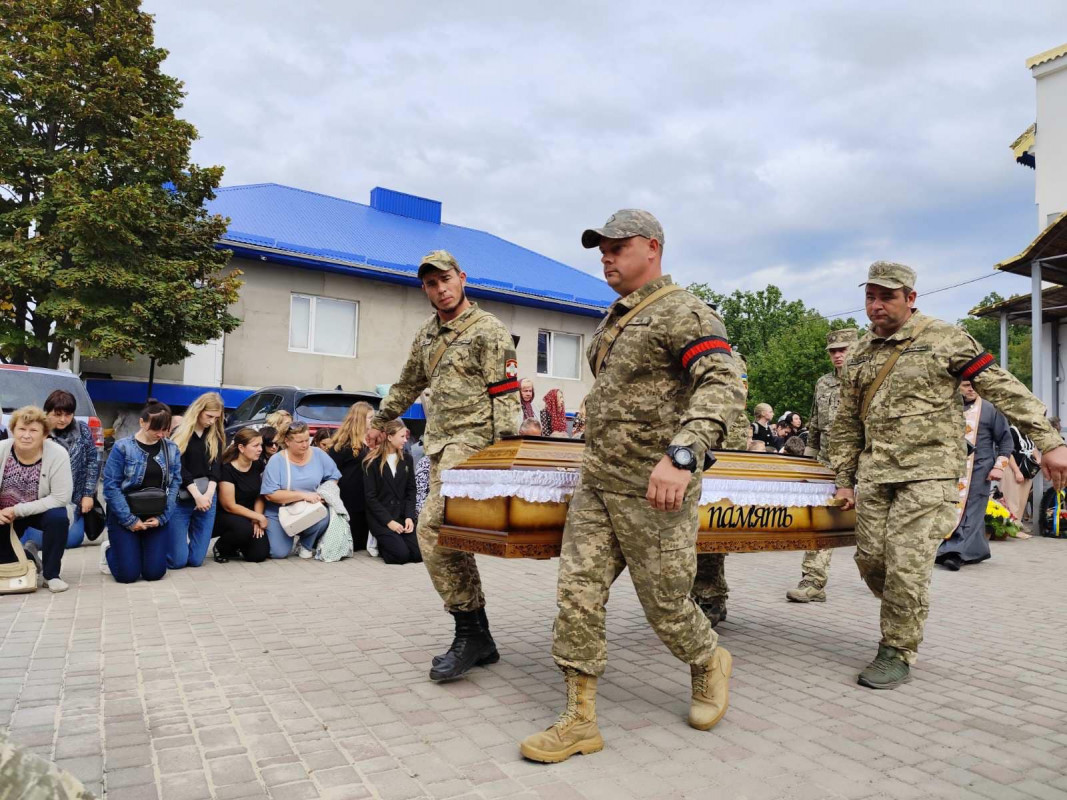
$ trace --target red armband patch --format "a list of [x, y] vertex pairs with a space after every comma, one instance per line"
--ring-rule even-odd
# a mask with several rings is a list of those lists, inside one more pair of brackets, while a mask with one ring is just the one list
[[958, 378], [962, 381], [969, 381], [995, 363], [994, 357], [989, 352], [984, 352], [966, 363], [960, 373]]
[[506, 380], [487, 385], [487, 390], [490, 397], [493, 398], [509, 393], [519, 391], [519, 380], [512, 378]]
[[694, 361], [706, 355], [717, 354], [732, 356], [732, 349], [726, 339], [716, 336], [711, 336], [697, 339], [686, 346], [682, 351], [681, 362], [683, 368], [688, 369]]

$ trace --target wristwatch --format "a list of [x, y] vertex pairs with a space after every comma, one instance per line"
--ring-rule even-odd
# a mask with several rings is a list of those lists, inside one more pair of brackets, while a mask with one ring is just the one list
[[675, 468], [686, 470], [690, 472], [695, 472], [697, 468], [695, 456], [692, 449], [686, 446], [672, 446], [667, 447], [666, 454], [670, 459], [672, 464]]

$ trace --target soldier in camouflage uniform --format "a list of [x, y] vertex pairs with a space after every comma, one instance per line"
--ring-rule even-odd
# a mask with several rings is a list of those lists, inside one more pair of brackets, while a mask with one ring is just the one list
[[[816, 458], [826, 466], [830, 466], [828, 453], [829, 429], [836, 414], [840, 398], [840, 374], [844, 367], [848, 349], [857, 341], [858, 331], [852, 327], [828, 332], [827, 349], [834, 367], [834, 371], [821, 376], [816, 384], [809, 424], [808, 442], [803, 455]], [[787, 591], [787, 599], [794, 602], [825, 602], [825, 590], [833, 549], [807, 551], [802, 562], [802, 578], [796, 588]]]
[[0, 731], [0, 798], [14, 800], [93, 800], [94, 796], [73, 775], [41, 757], [33, 754], [17, 746]]
[[603, 228], [584, 231], [581, 242], [588, 248], [599, 246], [606, 280], [620, 296], [596, 331], [587, 354], [596, 380], [586, 399], [587, 418], [586, 441], [580, 480], [571, 500], [562, 542], [557, 597], [559, 612], [554, 626], [553, 657], [565, 674], [568, 696], [567, 707], [552, 727], [521, 742], [521, 753], [541, 763], [561, 761], [576, 753], [591, 753], [603, 748], [595, 713], [596, 682], [606, 667], [605, 607], [613, 581], [627, 567], [648, 621], [674, 655], [690, 665], [692, 685], [689, 725], [706, 731], [726, 713], [732, 659], [690, 595], [694, 579], [702, 463], [725, 436], [726, 425], [744, 401], [722, 321], [706, 305], [662, 274], [663, 231], [656, 219], [646, 211], [621, 210]]
[[496, 317], [472, 304], [465, 296], [466, 275], [448, 251], [433, 251], [423, 259], [418, 271], [423, 288], [436, 311], [416, 335], [402, 372], [373, 418], [372, 442], [377, 438], [387, 422], [400, 416], [428, 387], [431, 405], [423, 441], [430, 460], [430, 492], [419, 516], [417, 534], [424, 563], [447, 611], [455, 618], [455, 638], [448, 652], [434, 659], [430, 676], [435, 681], [456, 679], [476, 664], [494, 663], [500, 658], [489, 630], [479, 572], [473, 555], [436, 546], [444, 512], [444, 500], [441, 495], [441, 472], [454, 467], [504, 435], [514, 434], [519, 411], [517, 359], [511, 334]]
[[[1028, 435], [1043, 452], [1042, 468], [1058, 489], [1067, 479], [1067, 446], [1045, 417], [1045, 407], [965, 331], [914, 310], [916, 273], [904, 265], [878, 261], [871, 265], [866, 285], [866, 310], [872, 324], [869, 333], [851, 350], [842, 383], [840, 405], [830, 433], [829, 455], [836, 474], [837, 494], [847, 509], [857, 505], [856, 559], [862, 577], [881, 602], [881, 640], [875, 660], [860, 673], [858, 683], [871, 688], [889, 689], [909, 680], [929, 608], [929, 585], [938, 544], [955, 528], [959, 478], [965, 468], [965, 424], [957, 387], [965, 379]], [[879, 383], [877, 376], [894, 353], [900, 357]]]
[[[697, 566], [692, 594], [693, 598], [707, 617], [714, 628], [727, 617], [727, 602], [729, 590], [725, 574], [725, 553], [698, 553], [697, 558]], [[727, 427], [727, 434], [721, 449], [745, 451], [747, 447], [750, 425], [743, 404]], [[735, 352], [734, 358], [740, 372], [740, 380], [745, 399], [747, 400], [748, 387], [747, 366], [743, 358]]]

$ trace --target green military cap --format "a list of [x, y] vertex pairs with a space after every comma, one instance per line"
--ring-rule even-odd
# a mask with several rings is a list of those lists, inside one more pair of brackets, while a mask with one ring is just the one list
[[873, 284], [891, 289], [906, 288], [915, 288], [917, 277], [915, 271], [906, 265], [892, 262], [876, 261], [869, 266], [868, 280], [859, 285]]
[[842, 349], [850, 347], [858, 341], [858, 330], [854, 328], [846, 328], [830, 331], [827, 335], [827, 350]]
[[420, 263], [418, 273], [421, 278], [424, 268], [435, 269], [444, 272], [454, 269], [459, 269], [458, 263], [452, 254], [445, 250], [434, 250], [423, 257]]
[[657, 240], [661, 246], [665, 243], [663, 230], [657, 219], [649, 212], [637, 209], [623, 209], [614, 213], [601, 228], [584, 230], [581, 239], [584, 248], [593, 248], [598, 246], [602, 238], [617, 239], [623, 239], [638, 236]]

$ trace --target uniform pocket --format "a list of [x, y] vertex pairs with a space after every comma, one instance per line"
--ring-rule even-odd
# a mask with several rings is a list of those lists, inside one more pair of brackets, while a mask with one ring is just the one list
[[929, 349], [917, 350], [908, 349], [903, 352], [889, 374], [885, 387], [888, 413], [894, 417], [926, 414], [943, 408], [956, 390], [954, 385], [937, 380], [937, 368]]
[[686, 509], [676, 512], [652, 512], [662, 519], [659, 539], [660, 543], [660, 592], [664, 598], [676, 599], [687, 596], [691, 591], [696, 570], [696, 550], [697, 524], [693, 514]]

